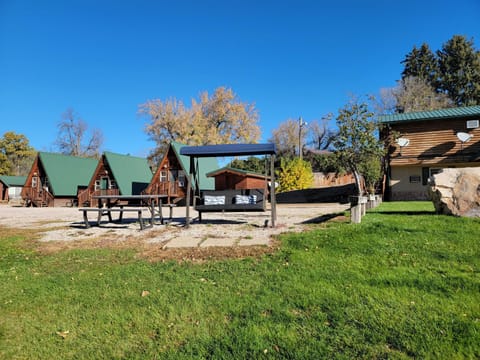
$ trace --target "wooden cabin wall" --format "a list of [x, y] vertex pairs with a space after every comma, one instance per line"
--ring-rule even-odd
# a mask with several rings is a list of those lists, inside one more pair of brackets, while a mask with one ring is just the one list
[[[162, 189], [166, 190], [161, 192], [167, 195], [166, 184], [169, 180], [169, 171], [173, 170], [176, 171], [183, 171], [182, 167], [175, 154], [173, 150], [170, 147], [167, 154], [161, 161], [157, 169], [154, 174], [150, 183], [145, 190], [146, 193], [156, 193]], [[178, 198], [182, 198], [186, 196], [186, 190], [188, 178], [188, 174], [185, 174], [184, 187], [174, 186], [175, 190], [175, 193], [171, 193], [172, 197]], [[161, 184], [160, 180], [162, 171], [167, 171], [167, 182]]]
[[[476, 154], [480, 155], [480, 128], [466, 129], [466, 119], [453, 119], [451, 120], [442, 120], [399, 123], [390, 125], [391, 129], [399, 133], [400, 137], [408, 138], [410, 142], [408, 146], [401, 148], [397, 144], [391, 147], [390, 158], [390, 163], [392, 166], [399, 165], [410, 165], [419, 164], [429, 165], [443, 163], [465, 162], [467, 157], [470, 157]], [[456, 136], [457, 132], [465, 132], [474, 135], [472, 139], [463, 145]]]
[[3, 182], [0, 182], [0, 201], [8, 201], [8, 187], [3, 184]]
[[229, 173], [223, 173], [215, 176], [215, 190], [238, 189], [265, 189], [265, 180], [255, 177], [250, 177], [248, 176]]

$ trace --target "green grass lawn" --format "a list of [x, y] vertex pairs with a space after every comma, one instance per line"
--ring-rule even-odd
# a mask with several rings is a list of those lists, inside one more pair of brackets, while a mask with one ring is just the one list
[[45, 255], [35, 252], [28, 235], [0, 228], [0, 359], [74, 359], [105, 358], [145, 359], [184, 358], [246, 359], [261, 358], [314, 359], [391, 358], [471, 359], [480, 357], [480, 220], [434, 215], [432, 204], [421, 202], [385, 203], [362, 219], [361, 225], [342, 222], [313, 225], [310, 232], [281, 236], [281, 248], [275, 253], [258, 258], [191, 263], [163, 262], [152, 263], [136, 258], [134, 250], [72, 250]]

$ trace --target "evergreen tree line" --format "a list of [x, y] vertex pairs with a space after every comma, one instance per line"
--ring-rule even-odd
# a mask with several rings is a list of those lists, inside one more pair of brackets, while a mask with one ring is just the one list
[[[442, 48], [436, 51], [432, 51], [427, 43], [423, 43], [418, 49], [415, 45], [407, 55], [401, 63], [405, 66], [400, 76], [404, 85], [409, 79], [414, 78], [430, 86], [436, 94], [442, 94], [447, 97], [453, 107], [480, 105], [480, 51], [475, 48], [473, 39], [468, 39], [464, 36], [455, 34], [452, 38], [443, 44]], [[397, 108], [397, 112], [404, 112], [401, 106]]]

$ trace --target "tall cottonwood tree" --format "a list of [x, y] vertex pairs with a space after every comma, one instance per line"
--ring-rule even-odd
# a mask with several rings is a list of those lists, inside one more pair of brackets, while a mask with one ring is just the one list
[[89, 133], [87, 132], [88, 128], [87, 123], [80, 118], [71, 107], [62, 114], [62, 120], [57, 125], [58, 132], [56, 140], [54, 144], [60, 152], [66, 155], [85, 157], [100, 157], [101, 147], [103, 143], [103, 133], [98, 129], [94, 129]]
[[156, 146], [149, 157], [154, 160], [161, 156], [170, 141], [176, 141], [190, 145], [203, 145], [227, 143], [254, 143], [260, 138], [260, 129], [258, 125], [258, 114], [253, 104], [242, 102], [231, 88], [219, 87], [211, 95], [207, 92], [202, 92], [198, 100], [192, 99], [189, 108], [183, 102], [173, 98], [164, 101], [159, 99], [150, 100], [139, 106], [139, 113], [146, 116], [148, 120], [145, 131], [149, 138], [155, 142]]

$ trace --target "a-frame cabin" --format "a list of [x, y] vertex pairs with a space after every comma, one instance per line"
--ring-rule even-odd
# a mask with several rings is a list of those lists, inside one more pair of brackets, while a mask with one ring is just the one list
[[71, 206], [76, 204], [79, 189], [85, 188], [90, 180], [98, 162], [98, 159], [76, 157], [54, 153], [39, 152], [26, 179], [21, 195], [27, 206], [46, 207]]
[[[167, 150], [156, 171], [149, 185], [145, 190], [145, 193], [152, 194], [160, 194], [168, 196], [168, 203], [175, 203], [184, 201], [187, 192], [188, 176], [190, 172], [190, 159], [186, 156], [180, 154], [180, 149], [187, 145], [172, 141], [169, 145]], [[206, 173], [219, 169], [217, 158], [204, 158], [198, 160], [202, 163], [201, 166], [202, 172], [199, 176], [199, 185], [202, 190], [213, 190], [215, 186], [214, 178], [207, 178]]]
[[129, 155], [125, 155], [109, 152], [104, 152], [86, 188], [80, 192], [78, 202], [80, 206], [87, 206], [94, 203], [93, 196], [100, 195], [138, 195], [142, 193], [149, 184], [152, 178], [152, 172], [146, 159]]

